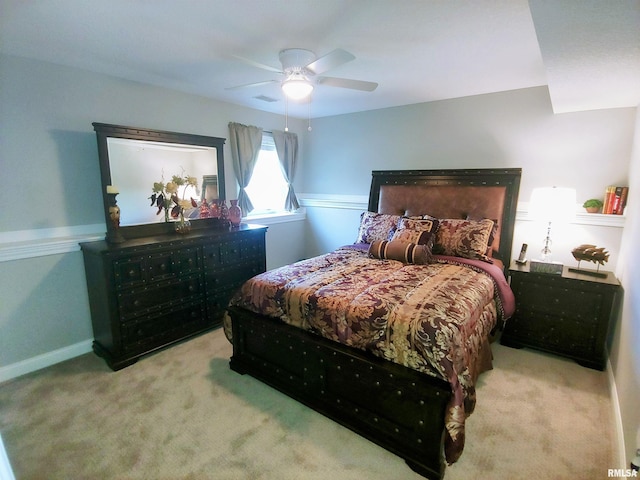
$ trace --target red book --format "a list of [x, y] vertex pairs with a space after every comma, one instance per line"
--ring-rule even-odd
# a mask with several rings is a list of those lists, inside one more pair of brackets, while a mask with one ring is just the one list
[[618, 214], [619, 211], [621, 211], [621, 203], [622, 187], [616, 187], [614, 193], [612, 200], [611, 213], [612, 214]]
[[620, 201], [620, 207], [617, 212], [618, 215], [622, 215], [626, 206], [628, 194], [628, 187], [622, 187], [622, 189]]

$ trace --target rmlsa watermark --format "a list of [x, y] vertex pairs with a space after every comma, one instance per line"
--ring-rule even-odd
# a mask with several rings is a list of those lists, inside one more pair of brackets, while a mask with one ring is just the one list
[[608, 477], [625, 478], [638, 478], [638, 471], [630, 469], [608, 469], [607, 474]]

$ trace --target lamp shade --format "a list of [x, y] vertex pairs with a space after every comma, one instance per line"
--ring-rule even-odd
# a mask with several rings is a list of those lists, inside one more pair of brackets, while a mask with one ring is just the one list
[[532, 192], [529, 208], [529, 216], [534, 220], [549, 222], [569, 222], [574, 218], [576, 207], [576, 190], [571, 188], [549, 187], [535, 188]]
[[292, 75], [289, 79], [285, 80], [282, 84], [282, 89], [286, 96], [294, 100], [299, 100], [304, 98], [308, 96], [313, 91], [313, 86], [304, 76], [300, 75]]

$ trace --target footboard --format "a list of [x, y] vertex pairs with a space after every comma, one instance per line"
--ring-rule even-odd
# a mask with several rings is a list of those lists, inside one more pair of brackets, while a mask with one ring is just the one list
[[236, 307], [230, 310], [233, 333], [233, 355], [230, 361], [231, 369], [243, 374], [247, 373], [352, 430], [404, 459], [413, 470], [430, 479], [442, 479], [445, 467], [443, 449], [445, 411], [451, 395], [450, 386], [445, 382], [355, 349], [350, 348], [272, 319]]

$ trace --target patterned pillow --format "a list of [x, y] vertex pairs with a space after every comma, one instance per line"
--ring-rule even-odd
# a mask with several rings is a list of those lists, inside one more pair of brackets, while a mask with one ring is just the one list
[[389, 240], [390, 237], [395, 229], [400, 218], [399, 215], [384, 214], [372, 212], [363, 212], [361, 215], [359, 230], [357, 239], [355, 243], [371, 243], [376, 240]]
[[[499, 229], [498, 219], [492, 219], [493, 223], [494, 222], [492, 230], [489, 236], [487, 248], [486, 255], [490, 257], [493, 255], [493, 248], [492, 248], [495, 238], [498, 235]], [[485, 218], [473, 218], [472, 216], [468, 215], [466, 219], [468, 220], [477, 221], [483, 220]]]
[[401, 241], [407, 243], [412, 243], [422, 245], [427, 245], [430, 250], [434, 241], [434, 235], [438, 228], [439, 221], [433, 218], [425, 219], [419, 219], [403, 217], [398, 221], [398, 226], [391, 239], [393, 241]]
[[486, 254], [488, 241], [493, 229], [494, 221], [487, 219], [479, 221], [452, 219], [441, 219], [439, 227], [435, 237], [435, 242], [433, 248], [433, 253], [472, 259], [478, 259], [491, 262], [491, 260]]
[[368, 253], [371, 258], [396, 260], [408, 264], [428, 264], [431, 257], [429, 249], [426, 245], [417, 245], [413, 243], [409, 243], [398, 241], [393, 241], [377, 240], [371, 243]]

